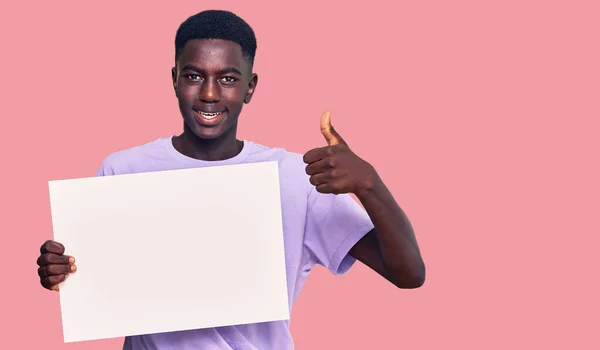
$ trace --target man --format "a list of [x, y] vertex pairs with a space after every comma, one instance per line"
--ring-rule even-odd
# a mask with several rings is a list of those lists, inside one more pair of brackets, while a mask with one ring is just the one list
[[[372, 166], [354, 154], [343, 139], [331, 126], [328, 112], [323, 115], [321, 127], [328, 146], [313, 149], [302, 156], [277, 148], [269, 148], [253, 142], [236, 138], [237, 124], [243, 105], [251, 102], [259, 77], [252, 71], [257, 46], [253, 30], [245, 21], [231, 12], [211, 10], [194, 15], [181, 24], [175, 38], [175, 65], [172, 69], [173, 86], [184, 122], [183, 132], [177, 136], [161, 138], [149, 143], [111, 154], [103, 161], [96, 175], [102, 176], [277, 160], [279, 164], [286, 263], [290, 310], [313, 265], [321, 264], [337, 275], [347, 272], [355, 260], [359, 260], [399, 288], [418, 288], [425, 282], [425, 268], [410, 223]], [[287, 321], [254, 324], [127, 337], [123, 349], [290, 349], [294, 347]], [[48, 241], [42, 245], [38, 272], [42, 286], [55, 291], [68, 275], [76, 270], [74, 257], [64, 255], [65, 249], [59, 242]], [[364, 209], [350, 197], [349, 193], [356, 194]]]

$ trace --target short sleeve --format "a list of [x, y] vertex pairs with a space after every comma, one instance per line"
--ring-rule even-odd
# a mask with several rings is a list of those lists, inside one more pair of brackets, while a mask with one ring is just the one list
[[315, 259], [314, 263], [327, 267], [334, 275], [341, 275], [347, 272], [356, 261], [349, 253], [350, 249], [374, 227], [368, 215], [362, 206], [347, 194], [336, 195], [332, 194], [321, 194], [312, 187], [308, 199], [307, 215], [305, 237], [305, 245]]
[[96, 170], [95, 177], [97, 177], [106, 176], [107, 174], [106, 169], [101, 165], [97, 171]]
[[101, 164], [95, 174], [95, 177], [105, 176], [109, 176], [114, 174], [113, 170], [112, 169], [109, 164], [109, 158], [106, 158]]

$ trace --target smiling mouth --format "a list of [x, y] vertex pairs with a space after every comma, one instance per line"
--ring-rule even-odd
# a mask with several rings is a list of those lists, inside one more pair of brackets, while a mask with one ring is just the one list
[[210, 113], [204, 112], [198, 112], [202, 117], [208, 120], [214, 119], [221, 115], [223, 112]]
[[196, 110], [194, 110], [195, 117], [198, 122], [202, 125], [207, 127], [211, 126], [215, 126], [221, 123], [221, 121], [225, 118], [227, 114], [227, 109], [219, 112], [207, 112]]

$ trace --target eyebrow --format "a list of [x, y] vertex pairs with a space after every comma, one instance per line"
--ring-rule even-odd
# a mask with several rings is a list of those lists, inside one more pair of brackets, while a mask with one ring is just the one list
[[[239, 75], [243, 75], [241, 71], [236, 68], [232, 67], [228, 67], [219, 71], [219, 75], [220, 74], [234, 73]], [[202, 69], [193, 65], [185, 65], [182, 69], [182, 71], [187, 70], [191, 70], [202, 74], [206, 72]]]

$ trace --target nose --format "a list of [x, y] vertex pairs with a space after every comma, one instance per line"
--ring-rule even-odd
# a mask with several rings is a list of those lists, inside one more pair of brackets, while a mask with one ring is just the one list
[[214, 103], [219, 101], [220, 97], [219, 84], [212, 79], [207, 79], [204, 84], [202, 84], [200, 92], [200, 98], [203, 102], [210, 103]]

